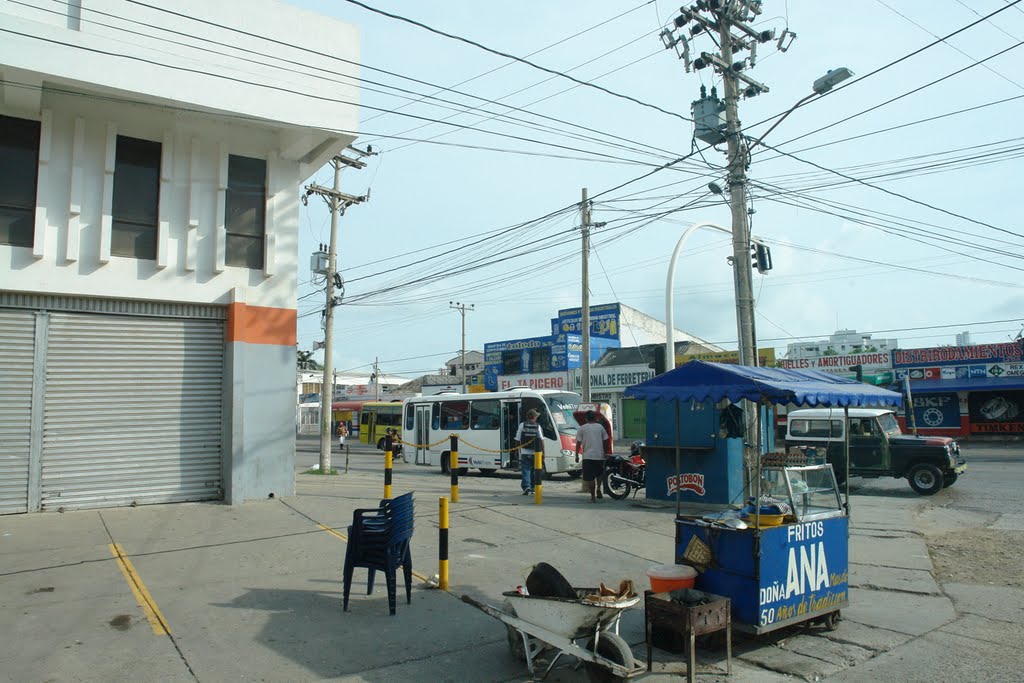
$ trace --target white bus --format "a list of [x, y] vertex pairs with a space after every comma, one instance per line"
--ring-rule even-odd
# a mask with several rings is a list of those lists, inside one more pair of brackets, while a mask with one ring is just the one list
[[574, 479], [582, 475], [581, 463], [575, 452], [578, 424], [572, 413], [582, 399], [578, 393], [550, 390], [535, 390], [524, 387], [514, 387], [502, 392], [463, 394], [447, 393], [406, 399], [403, 406], [402, 435], [406, 458], [418, 465], [439, 467], [444, 474], [450, 471], [450, 434], [459, 435], [458, 458], [460, 475], [470, 468], [478, 468], [483, 475], [492, 475], [500, 469], [518, 470], [518, 452], [508, 452], [516, 446], [515, 434], [528, 409], [537, 409], [543, 435], [544, 468], [546, 475], [564, 472]]

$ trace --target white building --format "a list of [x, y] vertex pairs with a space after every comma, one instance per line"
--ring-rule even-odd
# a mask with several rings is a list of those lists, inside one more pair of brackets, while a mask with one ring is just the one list
[[222, 498], [230, 503], [293, 493], [298, 205], [300, 184], [354, 139], [357, 121], [358, 34], [351, 25], [266, 0], [176, 0], [173, 9], [107, 0], [40, 4], [0, 3], [0, 399], [0, 513]]
[[898, 348], [898, 339], [873, 339], [870, 334], [861, 334], [853, 330], [838, 330], [826, 340], [795, 342], [787, 345], [786, 358], [790, 360], [808, 358], [813, 358], [830, 355], [849, 355], [865, 353], [881, 353], [891, 351]]

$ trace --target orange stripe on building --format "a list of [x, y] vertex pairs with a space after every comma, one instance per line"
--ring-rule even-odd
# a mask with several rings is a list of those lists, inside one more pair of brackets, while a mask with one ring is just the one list
[[225, 329], [226, 342], [240, 342], [252, 344], [295, 346], [297, 333], [297, 310], [247, 305], [242, 303], [234, 303], [227, 306], [227, 317]]

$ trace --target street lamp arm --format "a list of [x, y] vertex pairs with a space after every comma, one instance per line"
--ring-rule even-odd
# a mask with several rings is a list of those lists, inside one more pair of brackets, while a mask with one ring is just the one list
[[793, 112], [809, 100], [819, 95], [817, 92], [813, 92], [800, 100], [780, 117], [767, 131], [758, 138], [750, 138], [754, 141], [749, 146], [747, 152], [751, 152], [757, 145], [761, 144], [762, 140], [766, 137], [784, 120]]
[[674, 307], [673, 285], [674, 283], [676, 263], [685, 243], [692, 233], [701, 228], [708, 228], [732, 235], [732, 230], [708, 221], [699, 221], [688, 227], [681, 236], [674, 249], [670, 259], [666, 285], [666, 331], [665, 364], [666, 372], [675, 368]]

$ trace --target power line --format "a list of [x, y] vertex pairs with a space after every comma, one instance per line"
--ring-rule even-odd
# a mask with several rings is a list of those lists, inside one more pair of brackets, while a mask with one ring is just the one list
[[544, 67], [525, 59], [486, 46], [473, 40], [439, 30], [418, 21], [400, 15], [387, 12], [373, 7], [357, 0], [344, 0], [347, 2], [377, 14], [413, 25], [444, 37], [471, 45], [492, 54], [516, 61], [541, 71], [561, 77], [583, 86], [589, 87], [613, 96], [688, 122], [692, 123], [692, 119], [640, 100], [636, 98], [618, 93], [590, 82], [580, 80], [562, 72]]
[[[518, 111], [542, 119], [550, 120], [565, 125], [596, 133], [610, 138], [622, 140], [629, 142], [636, 146], [641, 146], [656, 150], [657, 148], [597, 130], [538, 113], [529, 111], [523, 108], [502, 104], [496, 101], [441, 87], [431, 83], [399, 74], [341, 58], [328, 55], [323, 55], [313, 52], [319, 56], [324, 56], [371, 71], [378, 71], [387, 75], [440, 89], [445, 90], [486, 103], [500, 106], [511, 111]], [[201, 46], [176, 41], [146, 33], [131, 30], [122, 26], [117, 26], [93, 20], [92, 23], [134, 35], [140, 36], [150, 40], [157, 39], [168, 43], [227, 57], [264, 67], [268, 67], [305, 76], [314, 76], [311, 73], [245, 58]], [[491, 119], [497, 118], [533, 129], [554, 132], [577, 139], [589, 140], [636, 152], [640, 151], [635, 147], [631, 148], [585, 136], [553, 128], [549, 126], [542, 126], [500, 113], [488, 112], [492, 114]], [[420, 100], [429, 99], [464, 108], [459, 110], [463, 113], [472, 112], [480, 107], [468, 108], [460, 103], [445, 100], [374, 81], [362, 77], [342, 75], [346, 79], [388, 88], [397, 92], [408, 93], [418, 96]], [[276, 43], [299, 50], [309, 50], [280, 41], [275, 40], [237, 29], [175, 12], [161, 8], [152, 8], [228, 31], [232, 31], [244, 35]], [[279, 61], [286, 64], [290, 64], [312, 69], [326, 74], [335, 75], [335, 71], [309, 65], [305, 63], [287, 59], [234, 45], [229, 45], [232, 49], [241, 52]], [[198, 40], [196, 36], [183, 32], [156, 26], [139, 21], [123, 18], [113, 14], [90, 8], [85, 9], [91, 13], [116, 18], [123, 21], [172, 34]], [[355, 104], [344, 100], [332, 99], [283, 88], [284, 91], [313, 98], [324, 99], [344, 104]], [[441, 120], [407, 114], [398, 115], [426, 121], [423, 125], [429, 125], [437, 123], [446, 123], [447, 119]], [[62, 16], [62, 12], [51, 10], [18, 0], [10, 0], [14, 3]], [[504, 134], [471, 127], [462, 127], [455, 124], [446, 124], [455, 128], [475, 130], [504, 136]], [[393, 109], [383, 109], [363, 104], [362, 107], [384, 113], [398, 113]], [[322, 75], [315, 76], [326, 81], [345, 85], [349, 83]], [[239, 79], [232, 79], [243, 83], [265, 87], [276, 87], [261, 83], [256, 83]], [[372, 92], [384, 92], [364, 86], [363, 88]], [[207, 40], [207, 42], [228, 47], [223, 43]], [[379, 134], [374, 136], [379, 138], [396, 137]], [[68, 5], [61, 0], [53, 0], [58, 4]], [[159, 65], [171, 68], [179, 68], [169, 65], [160, 63]], [[135, 58], [128, 55], [115, 55], [131, 59]], [[413, 142], [426, 142], [429, 140], [413, 140]], [[671, 153], [662, 150], [666, 155]], [[142, 3], [134, 3], [150, 7]], [[41, 40], [38, 36], [30, 36]], [[231, 77], [211, 75], [226, 78]]]
[[[846, 83], [838, 85], [825, 93], [800, 105], [801, 109], [828, 96], [860, 83], [935, 46], [940, 44], [955, 36], [972, 28], [998, 14], [1018, 4], [1022, 0], [1013, 0], [1009, 4], [930, 43], [914, 50], [888, 63]], [[748, 128], [756, 127], [790, 113], [793, 109], [789, 109], [752, 124]], [[849, 119], [843, 120], [807, 134], [802, 137], [813, 134]], [[977, 62], [970, 67], [976, 66], [982, 62]], [[791, 140], [780, 144], [788, 144]], [[854, 115], [858, 116], [865, 112]]]
[[823, 171], [837, 175], [845, 179], [925, 207], [974, 224], [1018, 237], [1024, 237], [1024, 235], [986, 222], [973, 219], [969, 217], [908, 196], [867, 182], [823, 166], [814, 162], [807, 160], [762, 142], [763, 146], [785, 156]]

